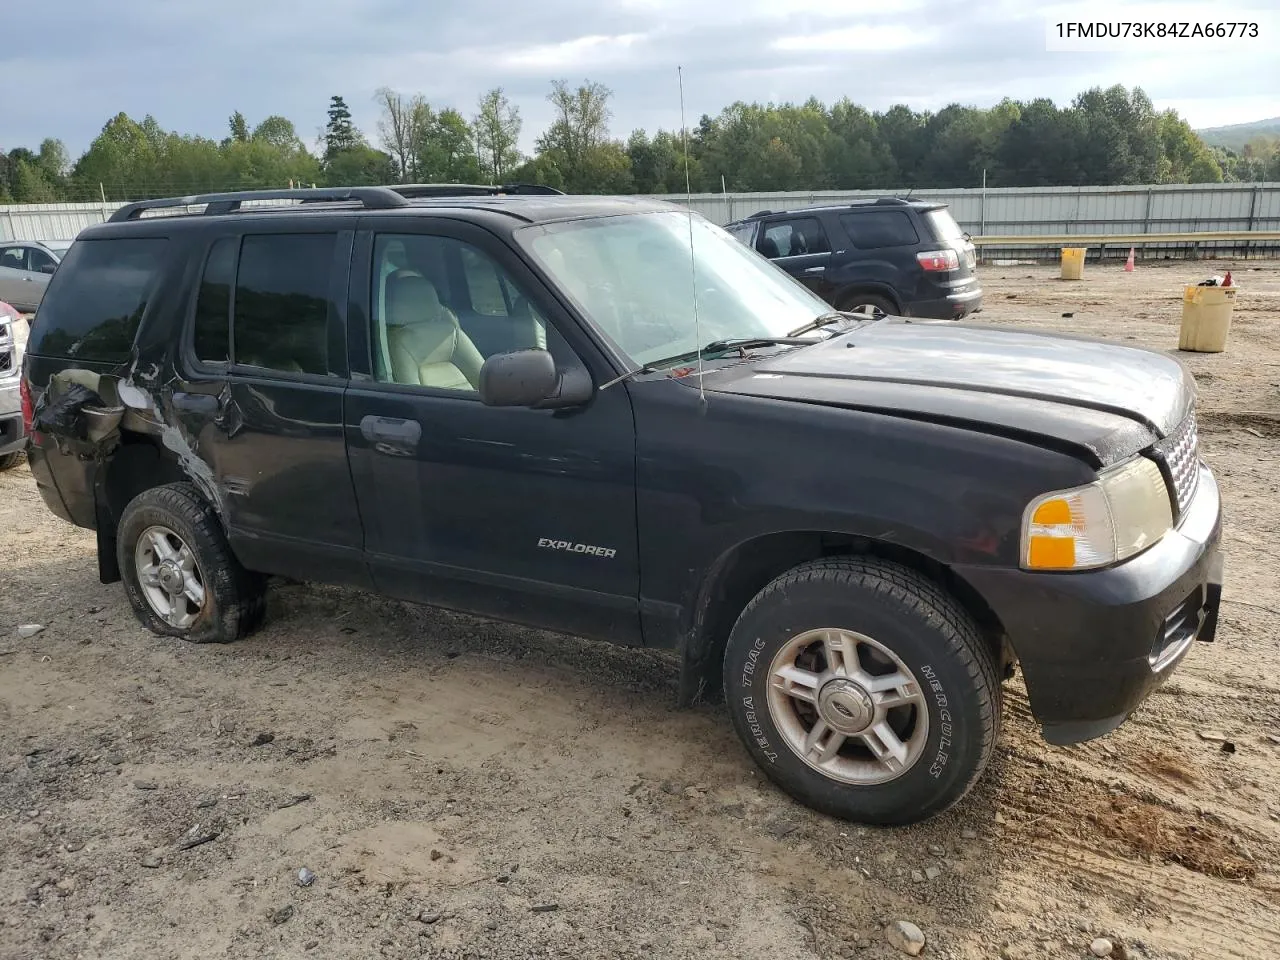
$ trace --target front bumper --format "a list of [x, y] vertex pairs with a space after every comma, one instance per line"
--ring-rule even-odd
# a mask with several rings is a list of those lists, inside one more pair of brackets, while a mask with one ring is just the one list
[[1002, 623], [1022, 667], [1032, 709], [1049, 743], [1070, 744], [1104, 735], [1118, 727], [1173, 670], [1196, 640], [1211, 641], [1216, 633], [1222, 579], [1220, 495], [1212, 473], [1201, 464], [1198, 489], [1179, 526], [1147, 551], [1114, 567], [1096, 571], [1059, 574], [979, 567], [958, 570], [985, 598]]
[[27, 443], [21, 409], [20, 387], [18, 378], [11, 378], [0, 382], [0, 455], [23, 449]]

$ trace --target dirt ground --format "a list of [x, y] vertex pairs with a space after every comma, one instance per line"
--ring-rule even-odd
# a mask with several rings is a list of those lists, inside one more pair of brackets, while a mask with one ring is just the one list
[[[273, 589], [268, 626], [248, 641], [220, 648], [161, 641], [138, 627], [119, 587], [98, 584], [91, 535], [52, 518], [23, 466], [0, 477], [0, 958], [431, 957], [894, 958], [883, 925], [909, 919], [927, 935], [926, 958], [1085, 957], [1094, 937], [1108, 936], [1128, 958], [1269, 958], [1280, 944], [1280, 566], [1280, 263], [1142, 263], [1133, 275], [1089, 264], [1083, 282], [1059, 282], [1054, 267], [984, 266], [985, 320], [1090, 334], [1174, 349], [1182, 283], [1232, 267], [1242, 293], [1227, 354], [1183, 356], [1200, 381], [1204, 455], [1217, 472], [1227, 504], [1225, 597], [1218, 643], [1197, 645], [1174, 677], [1115, 735], [1070, 749], [1040, 741], [1018, 680], [1008, 685], [1005, 728], [988, 777], [960, 807], [926, 824], [898, 830], [860, 828], [811, 813], [763, 782], [736, 741], [721, 707], [673, 710], [676, 674], [671, 660], [323, 587], [293, 584]], [[17, 626], [35, 623], [44, 632], [21, 639]]]

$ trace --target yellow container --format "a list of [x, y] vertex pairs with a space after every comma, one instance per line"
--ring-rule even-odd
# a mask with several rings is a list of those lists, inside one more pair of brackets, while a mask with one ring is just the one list
[[1061, 280], [1082, 280], [1086, 248], [1063, 248], [1061, 252]]
[[1226, 347], [1237, 291], [1236, 287], [1187, 285], [1184, 289], [1184, 296], [1179, 346], [1179, 350], [1201, 352], [1223, 352]]

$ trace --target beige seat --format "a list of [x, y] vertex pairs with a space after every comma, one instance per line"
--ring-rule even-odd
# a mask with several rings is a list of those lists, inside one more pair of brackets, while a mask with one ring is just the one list
[[483, 357], [462, 330], [455, 315], [441, 304], [435, 287], [428, 279], [413, 273], [401, 273], [388, 278], [386, 294], [386, 314], [387, 342], [393, 382], [439, 388], [471, 391], [477, 389]]

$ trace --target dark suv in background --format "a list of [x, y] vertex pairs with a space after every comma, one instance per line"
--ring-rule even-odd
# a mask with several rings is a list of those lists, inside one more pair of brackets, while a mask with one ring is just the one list
[[844, 311], [949, 320], [962, 318], [981, 309], [982, 292], [975, 273], [975, 248], [943, 203], [888, 197], [837, 205], [808, 207], [786, 212], [763, 211], [726, 226], [727, 232], [780, 266], [836, 308]]

